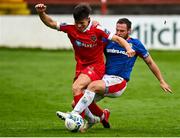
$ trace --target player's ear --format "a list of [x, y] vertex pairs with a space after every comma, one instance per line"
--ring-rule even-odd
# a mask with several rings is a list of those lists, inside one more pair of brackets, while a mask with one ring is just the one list
[[131, 34], [132, 30], [130, 29], [128, 29], [128, 34]]

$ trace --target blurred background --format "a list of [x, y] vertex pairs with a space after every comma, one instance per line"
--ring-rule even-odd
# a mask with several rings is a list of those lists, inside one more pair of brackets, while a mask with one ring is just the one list
[[93, 10], [93, 14], [106, 14], [110, 15], [129, 14], [150, 14], [154, 15], [161, 14], [180, 14], [180, 10], [179, 6], [180, 4], [180, 0], [128, 0], [88, 0], [90, 1], [82, 0], [0, 0], [0, 14], [3, 15], [11, 14], [16, 15], [23, 15], [36, 14], [36, 12], [34, 8], [34, 5], [38, 3], [44, 3], [48, 5], [48, 13], [53, 14], [71, 14], [74, 6], [79, 3], [82, 2], [87, 2], [92, 6]]
[[[147, 48], [154, 49], [180, 49], [180, 40], [177, 39], [180, 37], [180, 0], [115, 0], [89, 0], [88, 3], [90, 4], [93, 10], [92, 14], [92, 18], [98, 21], [106, 28], [114, 32], [115, 30], [115, 24], [118, 19], [124, 17], [128, 18], [133, 22], [133, 26], [132, 36], [137, 37], [145, 44]], [[63, 22], [73, 22], [72, 13], [73, 9], [75, 5], [81, 2], [87, 2], [86, 0], [0, 0], [0, 46], [17, 47], [38, 47], [51, 49], [64, 48], [71, 48], [69, 41], [65, 34], [56, 32], [51, 30], [44, 25], [39, 20], [34, 7], [38, 3], [44, 3], [48, 6], [47, 13], [52, 15], [54, 19]], [[37, 31], [36, 35], [33, 34]]]

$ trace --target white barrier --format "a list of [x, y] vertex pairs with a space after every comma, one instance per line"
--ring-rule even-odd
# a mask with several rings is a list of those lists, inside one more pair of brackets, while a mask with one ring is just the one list
[[[38, 16], [0, 16], [0, 45], [11, 47], [32, 47], [30, 48], [38, 47], [42, 48], [51, 49], [63, 48], [67, 49], [71, 48], [71, 44], [66, 34], [57, 31], [49, 28], [44, 25], [40, 20]], [[104, 27], [113, 32], [115, 32], [115, 27], [116, 23], [119, 18], [125, 18], [123, 17], [129, 18], [132, 22], [132, 26], [133, 30], [132, 32], [132, 36], [140, 39], [144, 43], [147, 48], [152, 49], [180, 49], [180, 16], [176, 15], [172, 16], [161, 16], [163, 15], [155, 16], [138, 16], [134, 15], [130, 16], [125, 15], [117, 16], [102, 16], [98, 15], [96, 16], [92, 16], [92, 19], [99, 21]], [[73, 23], [73, 19], [71, 15], [60, 15], [58, 16], [52, 15], [53, 19], [58, 20], [61, 22], [67, 22]]]

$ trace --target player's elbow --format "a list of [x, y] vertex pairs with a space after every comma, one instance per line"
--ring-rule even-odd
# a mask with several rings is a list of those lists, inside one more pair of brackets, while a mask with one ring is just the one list
[[48, 27], [53, 28], [51, 29], [56, 29], [57, 27], [57, 23], [53, 21], [51, 21], [48, 23]]
[[117, 35], [113, 35], [112, 40], [113, 41], [117, 42], [118, 44], [119, 42], [119, 37]]

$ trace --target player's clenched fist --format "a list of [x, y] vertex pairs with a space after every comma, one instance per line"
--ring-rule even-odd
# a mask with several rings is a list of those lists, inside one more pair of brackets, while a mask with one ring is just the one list
[[46, 5], [42, 4], [39, 4], [35, 5], [36, 10], [38, 13], [45, 12], [47, 7]]
[[127, 53], [128, 57], [132, 57], [135, 56], [136, 52], [132, 49], [128, 50], [127, 49], [126, 55]]

